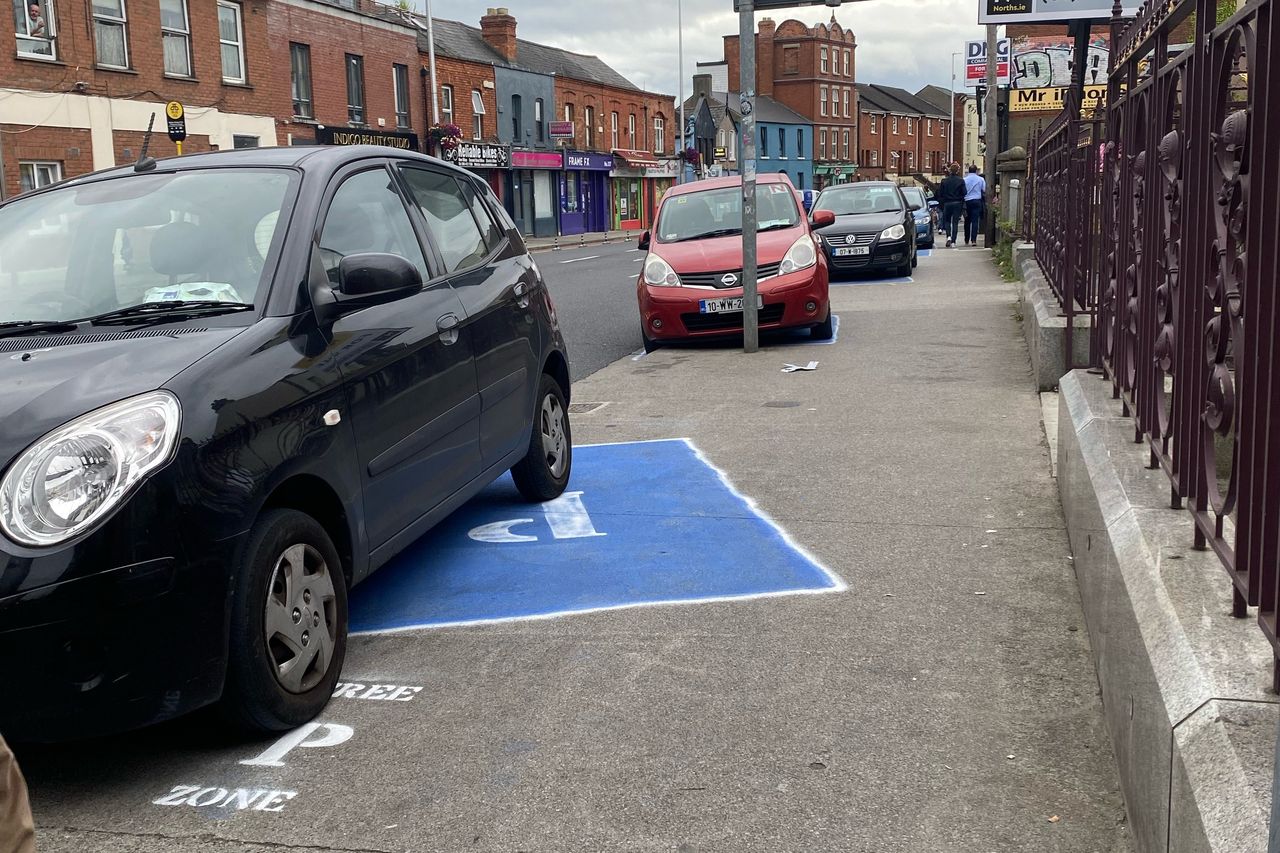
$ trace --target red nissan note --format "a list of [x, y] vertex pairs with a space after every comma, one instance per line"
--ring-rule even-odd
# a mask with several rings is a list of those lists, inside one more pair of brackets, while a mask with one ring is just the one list
[[[663, 199], [654, 231], [643, 234], [638, 247], [648, 251], [637, 286], [644, 344], [648, 352], [664, 341], [741, 334], [743, 318], [741, 207], [742, 187], [740, 176], [699, 181], [671, 188]], [[760, 329], [810, 328], [815, 339], [830, 339], [834, 331], [828, 296], [828, 265], [787, 177], [771, 174], [757, 178], [758, 244], [758, 316]], [[811, 227], [829, 224], [830, 212], [820, 212]]]

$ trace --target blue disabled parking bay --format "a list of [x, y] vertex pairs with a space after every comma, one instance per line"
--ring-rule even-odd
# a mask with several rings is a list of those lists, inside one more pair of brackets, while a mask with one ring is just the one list
[[350, 608], [351, 630], [359, 634], [556, 616], [616, 608], [832, 592], [846, 588], [842, 580], [812, 557], [740, 492], [685, 439], [575, 447], [573, 480], [562, 498], [541, 505], [524, 502], [506, 475], [353, 591]]

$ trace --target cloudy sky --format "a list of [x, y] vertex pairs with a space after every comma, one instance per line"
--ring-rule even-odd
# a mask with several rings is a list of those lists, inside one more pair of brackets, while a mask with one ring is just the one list
[[[579, 52], [596, 54], [638, 86], [674, 95], [678, 92], [677, 0], [480, 0], [433, 0], [433, 15], [476, 25], [488, 7], [506, 5], [517, 20], [519, 37]], [[842, 26], [853, 29], [858, 43], [855, 74], [858, 81], [900, 86], [914, 92], [927, 83], [950, 87], [952, 51], [963, 51], [965, 39], [984, 39], [984, 28], [976, 24], [978, 0], [875, 0], [847, 4], [834, 11]], [[738, 32], [738, 15], [732, 11], [732, 0], [683, 0], [685, 91], [689, 90], [695, 62], [722, 59], [722, 35]], [[792, 16], [809, 25], [830, 19], [832, 10], [824, 5], [770, 12], [776, 22]], [[961, 75], [962, 55], [956, 59], [956, 75]], [[421, 12], [426, 0], [411, 0]]]

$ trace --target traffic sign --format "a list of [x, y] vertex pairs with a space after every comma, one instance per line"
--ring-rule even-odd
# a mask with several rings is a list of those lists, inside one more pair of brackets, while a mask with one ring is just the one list
[[179, 153], [181, 153], [181, 144], [186, 138], [187, 134], [185, 118], [185, 110], [182, 104], [176, 101], [171, 101], [166, 106], [167, 130], [170, 139], [179, 145]]

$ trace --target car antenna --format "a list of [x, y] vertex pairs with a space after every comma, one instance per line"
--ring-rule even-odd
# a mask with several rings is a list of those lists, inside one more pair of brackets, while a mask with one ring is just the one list
[[155, 118], [155, 114], [153, 111], [150, 116], [147, 128], [144, 135], [139, 157], [135, 164], [134, 169], [135, 172], [146, 172], [154, 170], [157, 164], [155, 159], [147, 156], [147, 152], [153, 129]]

